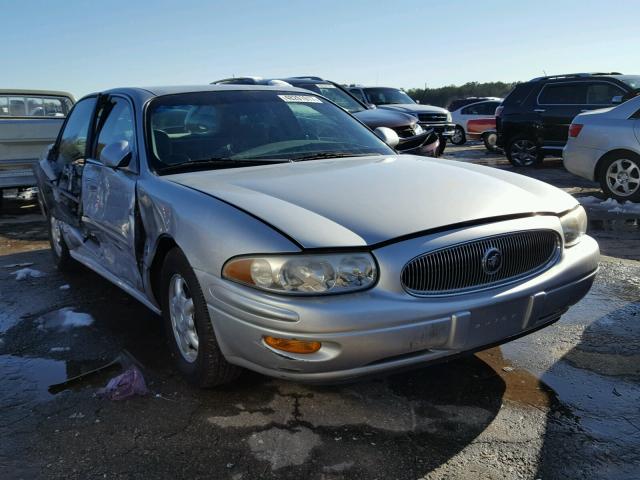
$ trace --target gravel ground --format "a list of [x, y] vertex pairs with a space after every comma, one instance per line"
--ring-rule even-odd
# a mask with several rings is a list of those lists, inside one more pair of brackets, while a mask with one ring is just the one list
[[[591, 232], [603, 246], [602, 268], [591, 292], [556, 324], [514, 342], [453, 361], [367, 382], [338, 386], [310, 387], [247, 373], [235, 384], [206, 392], [189, 387], [173, 370], [158, 317], [97, 275], [85, 270], [62, 276], [51, 264], [44, 223], [33, 204], [8, 201], [0, 220], [0, 479], [63, 478], [199, 478], [260, 479], [267, 478], [352, 479], [637, 479], [640, 463], [640, 267], [638, 218], [589, 206]], [[141, 366], [152, 395], [120, 402], [109, 401], [95, 395], [98, 388], [132, 362]], [[548, 160], [542, 168], [518, 171], [549, 182], [577, 196], [599, 196], [598, 186], [569, 175], [556, 160]], [[500, 156], [486, 154], [480, 145], [447, 149], [450, 158], [510, 169]], [[66, 380], [98, 368], [97, 372], [65, 384]], [[19, 282], [15, 272], [30, 269]]]

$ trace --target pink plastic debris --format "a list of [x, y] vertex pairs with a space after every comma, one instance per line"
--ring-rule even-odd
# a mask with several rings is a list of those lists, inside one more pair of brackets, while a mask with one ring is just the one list
[[111, 379], [106, 386], [98, 391], [98, 395], [103, 396], [112, 400], [123, 400], [137, 395], [142, 396], [149, 394], [143, 375], [136, 366], [131, 366], [121, 374]]

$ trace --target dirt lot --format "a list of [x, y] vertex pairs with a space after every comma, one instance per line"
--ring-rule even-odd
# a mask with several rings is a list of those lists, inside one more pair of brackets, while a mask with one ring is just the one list
[[[450, 479], [638, 479], [640, 467], [640, 219], [598, 207], [589, 208], [591, 233], [599, 240], [603, 253], [600, 273], [590, 294], [552, 326], [511, 343], [439, 365], [353, 385], [311, 387], [246, 373], [237, 384], [205, 392], [190, 387], [173, 371], [158, 317], [89, 270], [65, 276], [55, 271], [50, 260], [44, 224], [33, 203], [8, 201], [0, 218], [0, 479], [62, 478], [179, 478]], [[96, 396], [96, 390], [132, 361], [141, 365], [152, 395], [116, 403]], [[559, 161], [548, 160], [542, 168], [518, 171], [553, 184], [577, 196], [599, 196], [598, 186], [567, 174]], [[510, 169], [501, 156], [486, 154], [481, 146], [448, 149], [447, 157]], [[65, 325], [64, 318], [68, 312], [85, 313], [85, 324]], [[115, 361], [112, 366], [64, 386], [59, 383]], [[26, 266], [43, 274], [18, 281], [14, 272]]]

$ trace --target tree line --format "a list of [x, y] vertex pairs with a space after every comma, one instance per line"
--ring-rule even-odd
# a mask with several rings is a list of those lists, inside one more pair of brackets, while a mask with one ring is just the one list
[[423, 104], [428, 104], [437, 106], [446, 107], [451, 101], [459, 98], [474, 97], [505, 97], [513, 88], [518, 83], [490, 82], [483, 83], [475, 82], [468, 82], [461, 86], [451, 85], [438, 88], [429, 88], [423, 89], [417, 88], [407, 90], [407, 94], [415, 100]]

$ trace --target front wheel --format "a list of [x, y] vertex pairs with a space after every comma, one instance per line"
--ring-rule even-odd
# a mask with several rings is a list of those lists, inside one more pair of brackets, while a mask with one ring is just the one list
[[451, 143], [458, 146], [463, 145], [466, 141], [466, 135], [464, 130], [462, 127], [458, 125], [455, 129], [454, 133], [451, 138]]
[[447, 138], [441, 135], [439, 137], [439, 145], [436, 151], [436, 157], [440, 157], [443, 154], [446, 147], [447, 142]]
[[544, 157], [541, 148], [531, 139], [524, 137], [513, 139], [506, 148], [506, 155], [509, 161], [516, 167], [528, 167], [535, 166], [541, 163]]
[[48, 219], [49, 228], [48, 231], [49, 241], [54, 263], [57, 269], [62, 272], [75, 270], [78, 264], [71, 256], [63, 236], [62, 231], [63, 226], [61, 222], [53, 216], [49, 214]]
[[175, 248], [166, 255], [161, 274], [161, 283], [162, 311], [166, 334], [171, 352], [181, 373], [193, 384], [206, 388], [228, 383], [238, 377], [242, 369], [227, 362], [220, 349], [208, 311], [206, 302], [197, 278], [181, 249]]
[[617, 154], [606, 159], [600, 169], [599, 181], [603, 190], [608, 196], [620, 201], [625, 201], [640, 202], [640, 156], [629, 152]]

